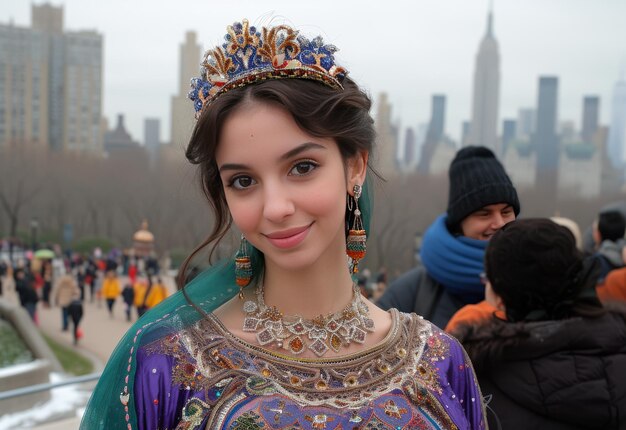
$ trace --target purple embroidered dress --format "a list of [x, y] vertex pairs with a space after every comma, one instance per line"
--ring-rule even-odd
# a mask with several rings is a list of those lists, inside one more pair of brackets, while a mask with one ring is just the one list
[[392, 310], [393, 327], [382, 343], [362, 352], [337, 358], [315, 359], [287, 357], [248, 343], [232, 335], [212, 314], [194, 325], [140, 347], [128, 369], [135, 365], [133, 401], [138, 430], [177, 429], [447, 429], [486, 429], [484, 407], [473, 369], [465, 352], [456, 340], [420, 317]]

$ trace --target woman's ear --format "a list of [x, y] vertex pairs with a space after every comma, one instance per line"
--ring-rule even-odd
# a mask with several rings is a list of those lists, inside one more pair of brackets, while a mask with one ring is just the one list
[[365, 181], [367, 170], [367, 166], [369, 154], [366, 150], [358, 153], [354, 156], [348, 160], [347, 173], [347, 180], [348, 192], [352, 195], [353, 185], [363, 185]]

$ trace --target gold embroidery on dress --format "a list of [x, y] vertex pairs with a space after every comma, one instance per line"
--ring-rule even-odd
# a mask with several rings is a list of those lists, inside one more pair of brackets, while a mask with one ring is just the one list
[[[420, 317], [392, 311], [394, 322], [392, 330], [386, 341], [361, 353], [329, 359], [296, 360], [278, 355], [240, 340], [231, 335], [212, 317], [149, 346], [149, 351], [167, 354], [175, 358], [172, 371], [173, 381], [185, 388], [214, 394], [217, 381], [228, 381], [221, 398], [211, 403], [211, 423], [224, 422], [224, 411], [248, 395], [282, 395], [302, 407], [311, 406], [357, 409], [365, 406], [378, 397], [396, 389], [401, 390], [425, 413], [445, 428], [453, 429], [457, 428], [433, 393], [441, 395], [443, 391], [436, 367], [449, 354], [449, 348], [441, 333]], [[405, 408], [397, 406], [391, 399], [381, 405], [386, 415], [396, 418], [408, 412]], [[326, 421], [313, 413], [310, 417], [313, 428], [325, 428]], [[245, 421], [236, 421], [242, 426]], [[245, 392], [241, 391], [245, 383]]]

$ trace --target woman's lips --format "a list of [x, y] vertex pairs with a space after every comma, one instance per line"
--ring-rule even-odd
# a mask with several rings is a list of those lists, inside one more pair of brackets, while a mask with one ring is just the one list
[[270, 243], [278, 248], [285, 249], [291, 248], [296, 246], [304, 240], [308, 233], [312, 224], [302, 227], [294, 228], [277, 232], [275, 232], [265, 235]]

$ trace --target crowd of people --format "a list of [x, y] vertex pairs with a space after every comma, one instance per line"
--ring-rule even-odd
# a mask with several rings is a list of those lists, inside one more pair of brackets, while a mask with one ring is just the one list
[[161, 302], [169, 295], [168, 291], [159, 274], [158, 264], [151, 260], [127, 259], [114, 252], [104, 257], [96, 249], [91, 256], [83, 256], [77, 253], [66, 255], [59, 252], [54, 255], [47, 255], [43, 258], [37, 257], [37, 252], [29, 252], [26, 256], [13, 262], [6, 260], [0, 261], [0, 277], [3, 287], [0, 296], [12, 285], [20, 304], [28, 313], [35, 324], [39, 324], [38, 307], [59, 307], [61, 316], [61, 331], [72, 331], [74, 345], [78, 343], [83, 334], [80, 323], [86, 310], [84, 304], [87, 300], [99, 307], [104, 302], [111, 318], [115, 317], [114, 310], [117, 302], [123, 302], [126, 321], [130, 322]]

